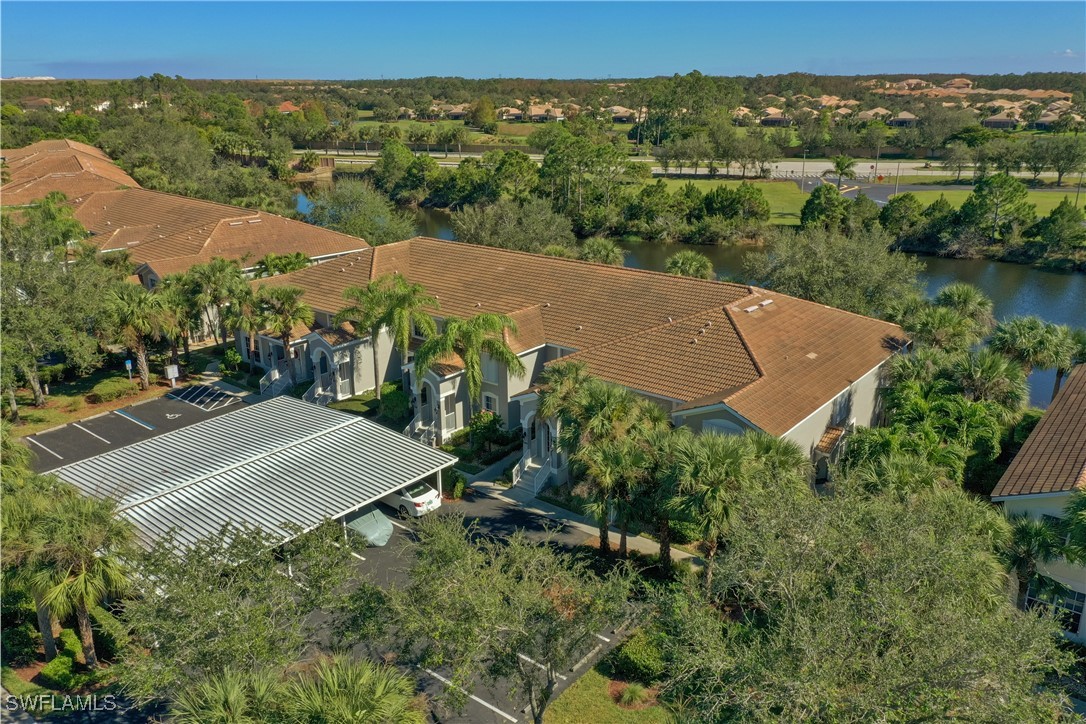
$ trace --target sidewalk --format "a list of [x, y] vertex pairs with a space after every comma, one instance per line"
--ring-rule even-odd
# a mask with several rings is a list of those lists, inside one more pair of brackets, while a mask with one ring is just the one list
[[[468, 484], [476, 491], [518, 506], [532, 514], [562, 521], [569, 526], [583, 532], [589, 537], [596, 537], [599, 533], [596, 522], [586, 517], [539, 499], [526, 489], [515, 486], [509, 487], [493, 482], [511, 462], [520, 459], [520, 453], [516, 452], [475, 475], [468, 478]], [[627, 546], [630, 551], [636, 551], [644, 555], [659, 555], [659, 543], [650, 539], [639, 535], [627, 537]], [[689, 561], [695, 568], [699, 568], [704, 564], [700, 558], [673, 546], [671, 550], [672, 561]], [[610, 527], [610, 534], [612, 545], [616, 545], [621, 533], [615, 527]]]
[[265, 401], [271, 398], [223, 381], [220, 372], [220, 362], [216, 360], [208, 364], [203, 373], [191, 376], [192, 381], [197, 383], [211, 386], [236, 396], [240, 398], [243, 403], [254, 404]]

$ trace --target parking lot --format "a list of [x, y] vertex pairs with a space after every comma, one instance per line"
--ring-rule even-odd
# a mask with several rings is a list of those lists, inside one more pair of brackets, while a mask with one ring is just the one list
[[[213, 389], [201, 389], [197, 386], [179, 389], [169, 396], [89, 418], [25, 438], [36, 454], [35, 470], [45, 472], [168, 432], [235, 410], [242, 401]], [[526, 510], [506, 498], [479, 493], [462, 501], [445, 503], [435, 514], [462, 512], [469, 521], [477, 521], [484, 534], [502, 537], [521, 529], [537, 540], [549, 539], [556, 545], [571, 548], [585, 543], [590, 536], [580, 529]], [[413, 560], [413, 519], [401, 519], [392, 507], [379, 502], [378, 507], [393, 523], [395, 533], [384, 547], [366, 549], [357, 554], [356, 569], [360, 575], [383, 587], [408, 584], [407, 571]], [[463, 712], [434, 711], [436, 721], [504, 724], [531, 720], [525, 712], [526, 702], [509, 696], [509, 687], [502, 683], [490, 688], [480, 680], [470, 693]], [[556, 694], [573, 683], [600, 656], [619, 641], [612, 631], [600, 631], [595, 645], [583, 654], [592, 654], [591, 660], [582, 663], [576, 671], [564, 672]], [[433, 699], [444, 693], [450, 671], [438, 669], [413, 671], [422, 689]], [[365, 646], [357, 653], [378, 658], [384, 652]]]
[[[35, 469], [39, 472], [47, 472], [56, 468], [199, 422], [235, 409], [240, 402], [237, 397], [223, 396], [210, 405], [195, 404], [170, 396], [123, 408], [68, 424], [62, 427], [24, 438], [36, 456]], [[195, 395], [192, 391], [204, 386], [178, 388], [177, 394]]]

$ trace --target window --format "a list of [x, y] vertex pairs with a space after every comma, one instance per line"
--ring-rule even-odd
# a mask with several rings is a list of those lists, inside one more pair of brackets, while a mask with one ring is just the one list
[[488, 355], [484, 355], [482, 361], [482, 373], [484, 381], [491, 383], [497, 383], [499, 380], [499, 372], [500, 368], [499, 363]]
[[702, 433], [713, 433], [723, 435], [743, 435], [743, 430], [739, 425], [731, 421], [720, 419], [705, 420], [702, 424]]
[[455, 395], [451, 394], [444, 397], [444, 411], [446, 415], [453, 415], [455, 412]]
[[1037, 607], [1046, 608], [1053, 605], [1056, 610], [1056, 615], [1064, 629], [1072, 633], [1077, 633], [1081, 625], [1084, 608], [1086, 608], [1086, 594], [1071, 590], [1065, 594], [1049, 598], [1040, 598], [1035, 584], [1031, 584], [1027, 592], [1026, 601], [1026, 606], [1031, 609]]
[[487, 393], [483, 395], [483, 406], [485, 411], [493, 413], [497, 413], [497, 397], [491, 394]]

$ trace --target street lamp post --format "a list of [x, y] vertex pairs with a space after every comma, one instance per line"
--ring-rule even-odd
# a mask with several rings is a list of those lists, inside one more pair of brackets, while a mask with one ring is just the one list
[[900, 173], [901, 165], [901, 160], [898, 160], [895, 178], [895, 195], [897, 195], [899, 188], [901, 171]]
[[805, 190], [806, 179], [805, 174], [805, 166], [806, 156], [809, 150], [810, 149], [804, 148], [803, 151], [803, 159], [801, 165], [801, 190]]

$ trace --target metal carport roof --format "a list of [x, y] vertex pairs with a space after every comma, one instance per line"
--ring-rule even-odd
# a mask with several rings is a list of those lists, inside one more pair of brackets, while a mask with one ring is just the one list
[[141, 542], [148, 544], [172, 530], [182, 546], [219, 531], [225, 523], [247, 524], [287, 538], [291, 537], [284, 523], [310, 529], [326, 518], [338, 518], [412, 481], [419, 480], [456, 463], [456, 458], [360, 417], [282, 396], [50, 471], [88, 495], [116, 499], [119, 513], [136, 524]]

